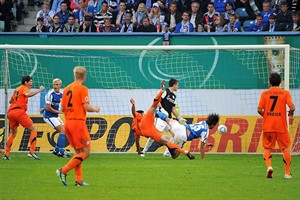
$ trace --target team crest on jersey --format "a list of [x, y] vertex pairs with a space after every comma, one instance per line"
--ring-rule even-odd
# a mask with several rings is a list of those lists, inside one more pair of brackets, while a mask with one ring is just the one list
[[87, 102], [89, 102], [89, 97], [87, 95], [85, 98], [86, 103]]

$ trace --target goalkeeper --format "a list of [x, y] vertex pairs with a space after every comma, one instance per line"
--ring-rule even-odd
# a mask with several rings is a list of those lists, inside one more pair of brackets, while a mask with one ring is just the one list
[[182, 148], [184, 144], [188, 141], [190, 141], [197, 138], [201, 138], [201, 143], [200, 147], [201, 159], [204, 159], [205, 149], [205, 148], [209, 134], [209, 129], [213, 129], [219, 121], [219, 115], [215, 113], [213, 113], [209, 114], [206, 121], [201, 121], [194, 124], [180, 124], [178, 121], [171, 118], [168, 118], [168, 116], [161, 112], [157, 110], [156, 113], [161, 119], [167, 122], [170, 127], [170, 131], [174, 136], [170, 141]]
[[[168, 87], [162, 95], [160, 105], [158, 109], [164, 113], [167, 113], [169, 118], [172, 118], [172, 113], [181, 124], [187, 123], [186, 122], [186, 120], [182, 117], [181, 117], [176, 108], [176, 96], [175, 91], [176, 93], [179, 87], [179, 83], [177, 79], [171, 78], [168, 83]], [[168, 132], [170, 128], [168, 124], [164, 121], [163, 121], [158, 118], [156, 118], [155, 123], [156, 128], [161, 132], [164, 130], [164, 131]], [[149, 137], [144, 148], [141, 155], [145, 155], [148, 150], [154, 141], [150, 138]], [[168, 151], [168, 149], [167, 148], [163, 155], [167, 157], [171, 156], [170, 155]]]

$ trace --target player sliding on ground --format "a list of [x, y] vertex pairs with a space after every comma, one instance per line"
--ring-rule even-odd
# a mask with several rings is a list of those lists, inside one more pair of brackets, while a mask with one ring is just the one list
[[157, 107], [160, 102], [162, 94], [165, 90], [165, 81], [162, 81], [161, 88], [161, 89], [155, 97], [151, 106], [145, 115], [142, 111], [136, 112], [135, 111], [135, 103], [134, 99], [130, 99], [130, 101], [132, 105], [132, 113], [134, 118], [133, 121], [132, 128], [135, 133], [135, 135], [138, 141], [140, 136], [150, 137], [151, 138], [155, 141], [161, 144], [163, 144], [167, 146], [173, 159], [177, 158], [178, 157], [180, 153], [185, 154], [190, 160], [195, 159], [193, 155], [189, 152], [181, 148], [177, 145], [169, 141], [165, 136], [161, 135], [155, 127], [154, 123], [155, 111]]
[[213, 129], [219, 121], [219, 115], [215, 113], [212, 113], [208, 115], [207, 120], [198, 122], [194, 124], [180, 124], [178, 121], [171, 118], [168, 118], [168, 116], [161, 112], [157, 110], [156, 113], [161, 119], [167, 122], [170, 126], [170, 131], [175, 136], [170, 140], [176, 144], [181, 147], [188, 141], [190, 141], [197, 138], [201, 138], [201, 143], [200, 147], [201, 159], [204, 159], [205, 149], [205, 147], [207, 143], [207, 139], [209, 135], [209, 129]]

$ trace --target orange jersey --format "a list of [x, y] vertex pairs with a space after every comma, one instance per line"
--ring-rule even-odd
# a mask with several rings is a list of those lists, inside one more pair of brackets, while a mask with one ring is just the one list
[[142, 114], [136, 112], [135, 115], [135, 117], [133, 119], [132, 126], [132, 130], [133, 130], [135, 134], [135, 138], [138, 138], [138, 135], [142, 135], [141, 130], [140, 132], [140, 128], [139, 126], [141, 125], [139, 125], [143, 117]]
[[62, 105], [66, 120], [85, 120], [86, 116], [86, 112], [84, 108], [84, 104], [89, 104], [90, 100], [89, 99], [88, 92], [88, 88], [79, 83], [75, 82], [73, 82], [65, 88], [63, 93], [61, 105], [62, 103]]
[[266, 132], [288, 132], [287, 125], [287, 112], [286, 105], [290, 106], [289, 107], [294, 105], [289, 91], [282, 89], [278, 87], [271, 87], [271, 88], [262, 92], [259, 103], [258, 107], [262, 109], [263, 109], [264, 113], [263, 120], [263, 131]]
[[12, 96], [11, 95], [10, 104], [9, 111], [13, 109], [18, 109], [16, 108], [22, 109], [26, 112], [27, 110], [28, 98], [25, 94], [29, 92], [30, 88], [26, 86], [22, 85], [15, 89], [15, 90]]

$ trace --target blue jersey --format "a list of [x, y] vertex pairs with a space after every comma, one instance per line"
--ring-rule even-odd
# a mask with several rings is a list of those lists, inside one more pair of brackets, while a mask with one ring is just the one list
[[193, 124], [185, 124], [185, 126], [190, 132], [189, 137], [188, 135], [187, 141], [190, 141], [196, 138], [198, 138], [200, 137], [202, 142], [206, 143], [209, 135], [209, 128], [206, 122], [207, 121], [200, 121], [200, 122]]
[[[49, 91], [45, 97], [45, 102], [46, 104], [50, 104], [51, 107], [56, 110], [59, 110], [59, 107], [61, 102], [62, 96], [62, 92], [56, 93], [53, 89]], [[53, 113], [47, 110], [46, 107], [45, 107], [43, 115], [44, 118], [57, 117], [58, 117], [58, 115], [57, 113]]]

